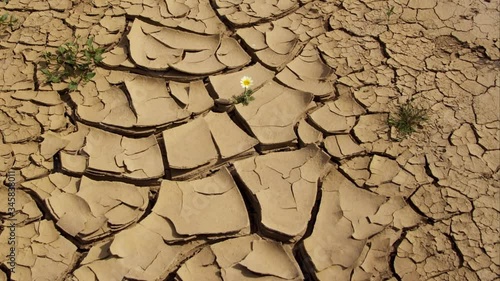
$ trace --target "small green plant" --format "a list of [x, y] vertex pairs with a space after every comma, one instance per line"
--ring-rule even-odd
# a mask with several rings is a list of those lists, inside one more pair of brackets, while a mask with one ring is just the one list
[[249, 102], [254, 100], [255, 98], [252, 96], [253, 92], [250, 88], [253, 83], [253, 79], [247, 76], [245, 76], [241, 78], [240, 83], [244, 91], [241, 95], [237, 96], [233, 96], [234, 102], [235, 104], [241, 103], [245, 106], [249, 104]]
[[411, 99], [402, 104], [397, 106], [397, 110], [394, 117], [389, 117], [388, 122], [389, 126], [395, 127], [401, 137], [404, 138], [408, 136], [415, 131], [419, 127], [428, 119], [427, 114], [427, 109], [423, 109], [418, 107], [413, 104], [413, 99]]
[[394, 8], [396, 7], [392, 6], [391, 6], [387, 9], [386, 14], [388, 21], [390, 17], [390, 16], [394, 14]]
[[8, 28], [13, 28], [16, 24], [18, 21], [18, 19], [14, 16], [8, 13], [6, 13], [0, 16], [0, 32], [2, 33]]
[[103, 60], [102, 55], [105, 49], [101, 48], [95, 48], [93, 45], [93, 39], [91, 36], [82, 47], [79, 43], [78, 38], [70, 42], [65, 43], [58, 47], [55, 53], [48, 52], [44, 52], [41, 72], [46, 76], [46, 83], [53, 83], [68, 82], [68, 89], [71, 91], [77, 90], [79, 84], [88, 82], [95, 76], [95, 72], [93, 72], [95, 65]]
[[246, 106], [247, 105], [256, 98], [250, 95], [253, 93], [251, 89], [247, 90], [242, 94], [238, 96], [233, 96], [233, 98], [236, 104], [241, 103]]

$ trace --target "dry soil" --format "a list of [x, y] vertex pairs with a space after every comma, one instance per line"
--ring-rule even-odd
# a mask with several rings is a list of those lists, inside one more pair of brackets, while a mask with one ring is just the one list
[[[500, 0], [121, 0], [1, 0], [0, 14], [8, 13], [19, 20], [12, 26], [0, 26], [0, 181], [6, 185], [0, 187], [0, 280], [73, 281], [156, 280], [181, 281], [400, 280], [499, 281], [500, 269], [499, 219], [500, 111]], [[68, 93], [66, 83], [47, 84], [40, 65], [41, 55], [77, 37], [94, 37], [95, 45], [107, 49], [93, 80]], [[413, 134], [402, 140], [386, 121], [399, 105], [411, 99], [416, 106], [428, 109], [428, 120]], [[15, 269], [10, 272], [10, 218], [8, 184], [15, 183]], [[230, 103], [233, 97], [244, 93], [239, 81], [244, 75], [252, 78], [253, 101], [248, 105]]]

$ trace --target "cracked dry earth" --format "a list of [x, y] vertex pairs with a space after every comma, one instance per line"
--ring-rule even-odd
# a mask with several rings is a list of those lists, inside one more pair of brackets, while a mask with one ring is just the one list
[[[74, 281], [153, 280], [183, 281], [392, 280], [499, 280], [500, 77], [499, 0], [238, 0], [13, 0], [0, 2], [0, 12], [14, 15], [19, 23], [0, 34], [0, 181], [7, 185], [6, 173], [16, 172], [16, 273], [9, 272], [7, 186], [0, 186], [0, 214], [3, 226], [0, 235], [0, 280]], [[68, 94], [65, 84], [46, 85], [38, 64], [42, 51], [51, 51], [75, 37], [95, 37], [95, 43], [107, 50], [93, 80]], [[429, 119], [415, 134], [396, 142], [396, 131], [387, 126], [388, 114], [409, 98], [429, 111]], [[253, 78], [254, 100], [247, 106], [230, 104], [231, 97], [242, 93], [239, 81], [245, 75]]]

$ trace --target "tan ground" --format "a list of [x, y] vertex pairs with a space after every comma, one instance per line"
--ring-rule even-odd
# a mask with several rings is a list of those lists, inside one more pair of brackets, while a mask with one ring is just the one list
[[[0, 2], [1, 14], [8, 12], [20, 20], [13, 28], [2, 28], [0, 35], [0, 181], [7, 183], [6, 172], [16, 172], [16, 269], [10, 274], [7, 187], [0, 187], [0, 216], [4, 227], [0, 231], [0, 280], [89, 281], [138, 280], [228, 281], [341, 280], [500, 280], [499, 230], [500, 101], [499, 0], [330, 0], [326, 1], [292, 0], [12, 0]], [[77, 36], [94, 36], [97, 44], [108, 49], [93, 81], [68, 94], [65, 84], [46, 85], [38, 63], [42, 54]], [[429, 120], [411, 138], [395, 141], [395, 130], [387, 127], [388, 114], [411, 97], [417, 105], [429, 109]], [[247, 106], [230, 104], [231, 97], [241, 94], [240, 80], [244, 75], [252, 77], [255, 100]]]

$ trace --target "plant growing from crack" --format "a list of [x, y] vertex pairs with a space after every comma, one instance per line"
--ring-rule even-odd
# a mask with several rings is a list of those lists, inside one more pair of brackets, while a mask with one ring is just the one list
[[241, 95], [237, 96], [233, 96], [234, 102], [235, 104], [241, 103], [245, 106], [249, 104], [249, 102], [255, 99], [252, 95], [253, 91], [250, 87], [252, 86], [253, 82], [252, 78], [247, 76], [243, 76], [240, 81], [241, 86], [244, 90], [244, 91]]
[[13, 29], [16, 24], [17, 24], [18, 20], [16, 17], [8, 13], [6, 13], [0, 16], [0, 33], [2, 34], [9, 28]]
[[392, 6], [389, 6], [389, 7], [386, 12], [387, 20], [389, 20], [390, 16], [394, 14], [394, 8], [396, 7]]
[[103, 48], [95, 48], [93, 44], [93, 37], [88, 38], [86, 42], [83, 46], [78, 43], [79, 37], [71, 41], [60, 45], [54, 53], [50, 52], [44, 52], [41, 72], [46, 76], [46, 83], [53, 83], [68, 82], [68, 89], [72, 91], [76, 90], [81, 82], [84, 84], [92, 79], [95, 75], [94, 69], [96, 64], [102, 61]]
[[394, 127], [398, 132], [399, 136], [405, 138], [411, 134], [411, 133], [416, 132], [417, 128], [422, 126], [422, 123], [428, 120], [428, 110], [421, 108], [413, 104], [413, 99], [409, 99], [404, 103], [397, 106], [397, 110], [393, 117], [390, 116], [388, 120], [388, 125]]

